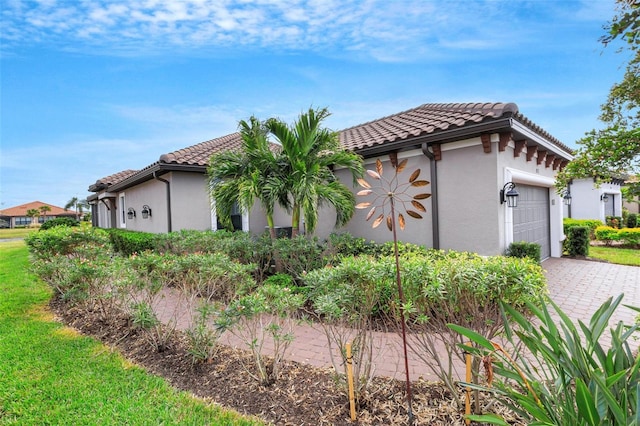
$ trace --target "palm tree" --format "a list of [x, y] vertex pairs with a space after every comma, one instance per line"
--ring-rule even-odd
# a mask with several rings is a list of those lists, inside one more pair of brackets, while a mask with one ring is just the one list
[[283, 180], [281, 176], [284, 165], [277, 154], [273, 152], [267, 138], [267, 130], [262, 122], [253, 115], [248, 122], [243, 120], [239, 121], [239, 128], [242, 139], [242, 151], [226, 151], [212, 156], [209, 163], [208, 174], [208, 181], [211, 198], [215, 201], [216, 213], [222, 223], [229, 224], [232, 211], [235, 205], [239, 206], [243, 211], [248, 211], [258, 198], [266, 216], [271, 238], [276, 239], [273, 217], [274, 210], [276, 203], [288, 208], [286, 193], [283, 189]]
[[47, 212], [51, 211], [51, 207], [47, 205], [42, 205], [39, 209], [42, 214], [44, 221], [46, 221], [46, 214]]
[[73, 207], [76, 213], [76, 219], [79, 220], [82, 215], [84, 208], [89, 209], [89, 205], [86, 199], [79, 199], [76, 197], [71, 198], [64, 207], [64, 210], [67, 211], [72, 207]]
[[340, 182], [333, 172], [333, 167], [343, 167], [350, 171], [354, 179], [362, 176], [364, 171], [362, 158], [356, 154], [346, 151], [340, 147], [336, 133], [321, 127], [321, 122], [331, 114], [324, 108], [315, 110], [310, 108], [307, 113], [300, 114], [299, 119], [290, 126], [278, 119], [271, 119], [266, 122], [266, 127], [282, 146], [282, 154], [286, 161], [286, 185], [292, 208], [292, 237], [298, 236], [301, 215], [304, 216], [307, 232], [314, 233], [318, 220], [318, 209], [326, 202], [336, 209], [336, 226], [344, 226], [355, 213], [355, 197], [350, 189]]
[[26, 216], [31, 218], [31, 225], [35, 225], [33, 221], [34, 218], [39, 216], [40, 215], [40, 211], [37, 209], [28, 209], [26, 213]]

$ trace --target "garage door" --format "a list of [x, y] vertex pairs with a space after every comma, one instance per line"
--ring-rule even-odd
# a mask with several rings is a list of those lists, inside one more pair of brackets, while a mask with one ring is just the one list
[[548, 188], [523, 185], [517, 185], [517, 190], [519, 194], [517, 207], [513, 208], [513, 228], [514, 242], [524, 241], [538, 243], [541, 247], [541, 258], [544, 259], [550, 256], [550, 229], [549, 206], [549, 192]]

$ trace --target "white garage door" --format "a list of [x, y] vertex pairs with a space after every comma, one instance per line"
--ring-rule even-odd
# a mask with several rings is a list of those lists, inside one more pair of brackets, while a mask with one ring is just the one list
[[517, 207], [513, 208], [513, 228], [514, 242], [524, 241], [538, 243], [541, 247], [541, 258], [544, 259], [550, 256], [550, 229], [549, 206], [549, 192], [548, 188], [523, 185], [518, 184], [517, 187], [519, 194]]

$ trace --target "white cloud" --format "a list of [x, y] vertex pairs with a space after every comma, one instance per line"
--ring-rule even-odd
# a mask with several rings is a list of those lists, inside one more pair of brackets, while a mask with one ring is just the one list
[[[388, 61], [413, 61], [425, 55], [437, 54], [439, 49], [452, 48], [463, 50], [499, 49], [511, 45], [523, 36], [527, 17], [519, 15], [510, 2], [476, 1], [465, 2], [463, 6], [446, 1], [364, 0], [346, 2], [311, 0], [280, 1], [146, 0], [87, 0], [76, 2], [56, 2], [52, 1], [8, 1], [2, 13], [4, 52], [35, 43], [50, 43], [60, 48], [121, 55], [162, 53], [179, 46], [182, 53], [206, 48], [246, 46], [250, 48], [272, 47], [279, 49], [310, 50], [325, 53], [340, 50]], [[599, 8], [584, 2], [566, 2], [560, 5], [537, 2], [529, 6], [539, 14], [578, 11], [582, 19], [596, 15]]]

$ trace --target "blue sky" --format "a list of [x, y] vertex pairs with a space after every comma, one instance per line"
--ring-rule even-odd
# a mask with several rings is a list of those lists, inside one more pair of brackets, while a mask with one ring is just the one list
[[602, 27], [615, 13], [613, 0], [504, 1], [380, 0], [337, 1], [327, 0], [39, 0], [2, 0], [0, 8], [0, 107], [0, 209], [38, 200], [63, 207], [71, 197], [86, 198], [88, 186], [100, 178], [125, 169], [140, 169], [156, 161], [161, 154], [234, 132], [240, 119], [279, 117], [290, 122], [307, 107], [328, 107], [332, 114], [326, 126], [338, 130], [428, 103], [469, 102], [515, 102], [523, 114], [571, 147], [589, 130], [600, 126], [597, 117], [611, 85], [621, 80], [626, 58], [612, 46], [605, 49], [597, 40], [604, 34]]

